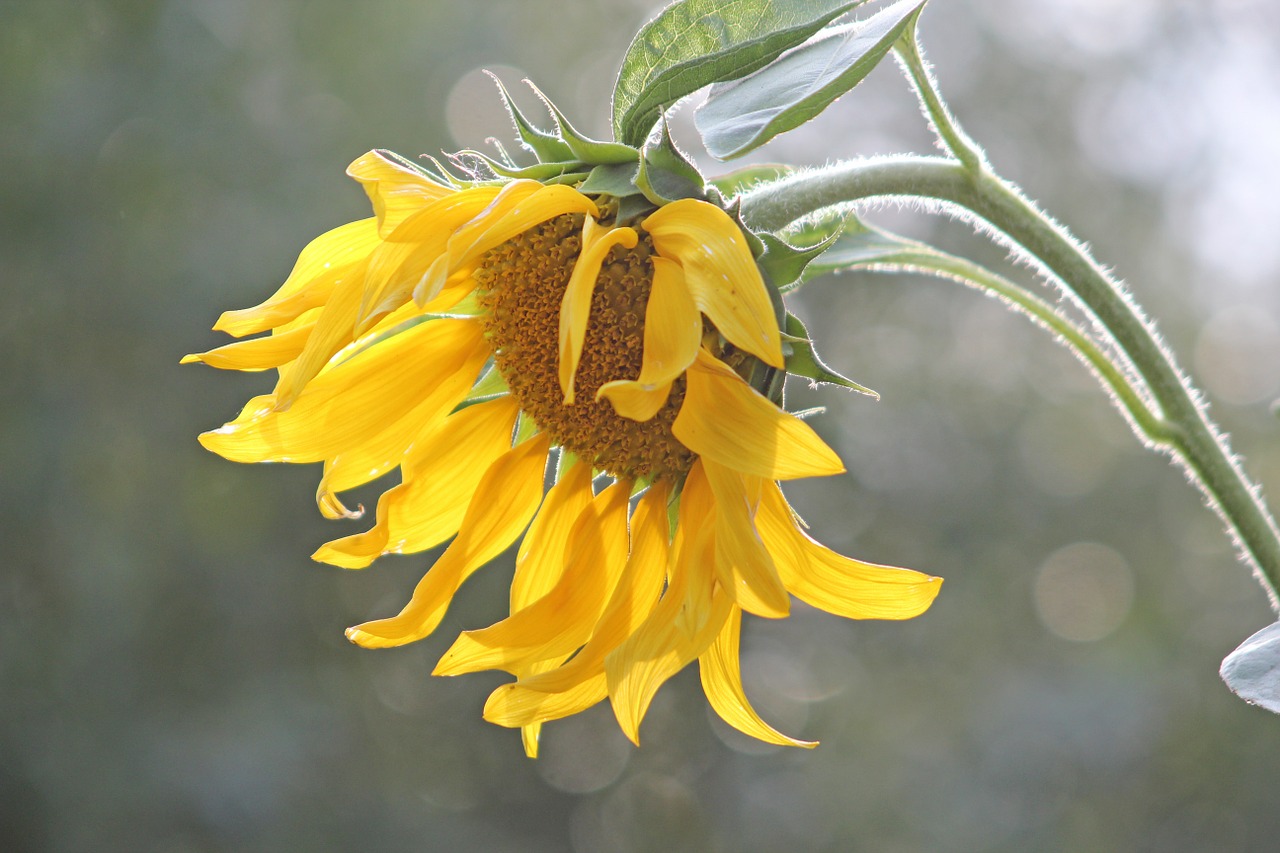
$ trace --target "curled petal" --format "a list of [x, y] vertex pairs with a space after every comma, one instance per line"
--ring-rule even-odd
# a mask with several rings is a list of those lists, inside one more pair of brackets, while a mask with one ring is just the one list
[[614, 247], [620, 245], [631, 250], [637, 245], [638, 236], [635, 230], [627, 227], [611, 228], [598, 225], [593, 219], [587, 218], [584, 225], [581, 251], [572, 272], [562, 300], [559, 325], [559, 380], [566, 405], [574, 402], [574, 380], [585, 340], [594, 289], [604, 259]]
[[940, 589], [942, 579], [911, 570], [868, 563], [843, 556], [816, 542], [798, 527], [781, 491], [775, 483], [768, 483], [764, 490], [757, 522], [764, 542], [773, 555], [782, 580], [792, 594], [815, 607], [846, 618], [899, 620], [918, 616], [929, 608]]
[[725, 722], [747, 735], [768, 743], [809, 748], [817, 747], [817, 742], [804, 741], [792, 738], [777, 731], [763, 721], [748, 701], [741, 681], [739, 643], [742, 610], [734, 606], [715, 642], [699, 657], [700, 677], [704, 692], [714, 710]]
[[385, 238], [408, 216], [429, 203], [456, 192], [452, 188], [442, 185], [404, 164], [387, 157], [382, 151], [373, 150], [359, 157], [348, 166], [347, 174], [361, 183], [373, 206], [380, 236]]
[[508, 396], [467, 407], [449, 417], [412, 448], [403, 464], [403, 482], [384, 493], [379, 500], [373, 529], [329, 542], [313, 554], [313, 559], [348, 569], [364, 568], [385, 553], [416, 553], [436, 546], [458, 532], [470, 500], [487, 469], [508, 449], [518, 408]]
[[489, 467], [472, 497], [458, 535], [418, 584], [410, 601], [397, 616], [369, 622], [347, 629], [346, 636], [353, 642], [368, 649], [402, 645], [425, 637], [437, 627], [456, 591], [470, 574], [499, 555], [517, 539], [534, 515], [541, 500], [546, 458], [550, 445], [549, 437], [542, 433], [510, 450]]
[[716, 571], [721, 582], [741, 608], [766, 618], [782, 618], [790, 613], [790, 599], [755, 525], [756, 505], [749, 498], [743, 475], [709, 459], [702, 459], [702, 467], [715, 498]]
[[665, 484], [655, 484], [640, 500], [632, 517], [632, 547], [623, 574], [605, 611], [588, 642], [569, 662], [548, 671], [500, 687], [492, 693], [485, 707], [485, 719], [506, 726], [520, 726], [562, 718], [584, 710], [606, 697], [605, 658], [635, 631], [658, 603], [666, 573], [668, 557], [668, 523], [666, 506], [669, 490]]
[[635, 380], [617, 380], [603, 384], [597, 392], [597, 399], [608, 398], [619, 415], [641, 422], [651, 419], [665, 403], [673, 380], [683, 373], [694, 360], [699, 347], [703, 331], [701, 315], [686, 286], [682, 268], [675, 262], [655, 256], [651, 258], [654, 268], [654, 275], [646, 312], [641, 373]]
[[732, 601], [717, 584], [714, 571], [714, 538], [707, 514], [711, 511], [709, 497], [691, 501], [687, 486], [681, 502], [680, 531], [677, 535], [668, 585], [660, 602], [635, 632], [605, 659], [608, 693], [620, 726], [629, 739], [638, 744], [639, 726], [655, 694], [662, 684], [703, 653], [719, 633], [732, 606]]
[[363, 271], [362, 265], [379, 242], [374, 218], [370, 218], [341, 226], [318, 237], [304, 248], [287, 280], [271, 297], [255, 307], [224, 312], [213, 328], [238, 337], [278, 327], [310, 310], [326, 304], [335, 288], [355, 270]]
[[535, 662], [566, 655], [588, 640], [625, 565], [627, 553], [627, 510], [631, 483], [619, 480], [595, 498], [575, 522], [569, 541], [568, 563], [558, 583], [545, 596], [486, 629], [464, 632], [439, 661], [433, 674], [452, 675], [493, 668], [511, 671]]
[[740, 472], [770, 480], [781, 480], [842, 473], [845, 469], [840, 459], [807, 424], [782, 410], [752, 388], [726, 365], [701, 349], [687, 373], [687, 391], [681, 410], [672, 427], [673, 434], [687, 447], [702, 456]]
[[469, 381], [460, 383], [461, 392], [445, 379], [479, 369], [487, 352], [480, 323], [469, 320], [440, 320], [421, 324], [343, 362], [312, 382], [289, 410], [280, 411], [272, 394], [251, 399], [237, 419], [217, 430], [202, 434], [199, 441], [207, 448], [231, 460], [245, 462], [314, 462], [329, 459], [356, 447], [412, 412], [445, 414], [465, 396]]
[[184, 356], [180, 363], [204, 363], [216, 368], [244, 371], [259, 371], [282, 366], [295, 358], [301, 353], [314, 324], [306, 324], [279, 334], [269, 335], [245, 341], [235, 342], [203, 353]]
[[497, 201], [491, 214], [478, 216], [468, 227], [462, 229], [450, 240], [449, 251], [455, 265], [465, 264], [538, 225], [563, 214], [583, 214], [594, 219], [600, 215], [598, 209], [592, 200], [571, 187], [563, 185], [544, 186], [533, 181], [513, 181], [504, 188], [511, 202], [499, 208]]
[[726, 339], [776, 368], [784, 367], [777, 316], [767, 289], [740, 228], [726, 213], [714, 205], [693, 199], [682, 199], [663, 206], [645, 219], [642, 225], [648, 231], [659, 254], [679, 262], [685, 273], [688, 289], [699, 309], [711, 320]]
[[[499, 190], [492, 187], [477, 187], [440, 198], [405, 218], [371, 255], [355, 325], [358, 333], [365, 331], [386, 314], [399, 308], [411, 300], [422, 306], [442, 290], [448, 277], [448, 257], [446, 249], [450, 236], [492, 202]], [[419, 299], [418, 290], [428, 278], [439, 282]]]

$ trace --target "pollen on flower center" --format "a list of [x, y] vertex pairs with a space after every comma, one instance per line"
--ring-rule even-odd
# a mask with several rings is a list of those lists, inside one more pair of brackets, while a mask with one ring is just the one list
[[595, 399], [597, 389], [606, 382], [638, 377], [642, 364], [645, 313], [653, 278], [652, 243], [643, 231], [634, 250], [615, 246], [605, 260], [594, 290], [582, 356], [576, 372], [576, 400], [566, 406], [558, 375], [560, 310], [563, 296], [581, 247], [583, 215], [561, 215], [490, 251], [475, 274], [495, 363], [517, 403], [553, 441], [617, 478], [676, 479], [687, 473], [696, 457], [672, 435], [671, 428], [685, 394], [685, 378], [675, 380], [668, 401], [650, 421], [638, 422], [617, 415], [609, 401]]

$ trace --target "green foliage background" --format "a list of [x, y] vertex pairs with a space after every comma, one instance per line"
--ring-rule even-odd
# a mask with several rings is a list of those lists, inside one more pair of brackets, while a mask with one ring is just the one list
[[[789, 490], [821, 540], [866, 559], [912, 566], [948, 578], [930, 614], [907, 624], [850, 623], [806, 610], [779, 624], [749, 619], [743, 646], [748, 690], [779, 728], [824, 742], [815, 752], [762, 748], [709, 719], [692, 672], [662, 691], [633, 750], [604, 709], [548, 727], [540, 761], [523, 759], [517, 734], [483, 723], [479, 708], [499, 678], [429, 679], [430, 668], [456, 631], [500, 618], [507, 568], [498, 565], [471, 581], [437, 636], [406, 650], [368, 653], [345, 643], [341, 628], [396, 608], [430, 560], [419, 555], [353, 574], [309, 562], [314, 546], [360, 527], [321, 521], [311, 500], [318, 469], [231, 465], [200, 450], [194, 436], [227, 420], [270, 380], [178, 365], [179, 356], [220, 342], [208, 329], [221, 310], [255, 303], [283, 279], [306, 240], [369, 209], [343, 167], [372, 146], [413, 154], [473, 145], [506, 129], [475, 68], [533, 78], [586, 133], [607, 134], [611, 79], [630, 37], [655, 9], [644, 0], [421, 2], [15, 1], [0, 3], [0, 503], [0, 849], [68, 851], [435, 851], [1265, 849], [1280, 833], [1275, 797], [1280, 721], [1231, 697], [1215, 676], [1220, 658], [1271, 618], [1264, 599], [1181, 474], [1139, 448], [1083, 368], [1026, 322], [976, 294], [934, 281], [853, 276], [809, 284], [798, 306], [831, 365], [882, 392], [883, 401], [796, 388], [793, 404], [830, 407], [816, 423], [848, 461], [850, 475]], [[1280, 391], [1280, 307], [1273, 199], [1280, 175], [1262, 156], [1280, 123], [1274, 87], [1280, 19], [1264, 1], [1110, 4], [953, 0], [925, 9], [921, 34], [955, 109], [995, 162], [1127, 278], [1186, 364], [1202, 372], [1219, 418], [1264, 486], [1280, 490], [1280, 427], [1267, 410]], [[752, 157], [805, 162], [932, 147], [905, 84], [887, 65], [815, 123]], [[1052, 553], [1083, 540], [1113, 548], [1132, 573], [1133, 604], [1115, 630], [1093, 643], [1062, 640], [1038, 615], [1036, 577]], [[890, 210], [879, 221], [997, 263], [1001, 257], [958, 226]], [[674, 129], [688, 149], [696, 142], [686, 114]]]

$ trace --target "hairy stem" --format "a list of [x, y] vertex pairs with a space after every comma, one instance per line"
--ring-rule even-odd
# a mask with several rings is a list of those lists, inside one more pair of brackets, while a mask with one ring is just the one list
[[1162, 443], [1186, 468], [1225, 521], [1276, 606], [1276, 590], [1280, 585], [1280, 532], [1260, 496], [1228, 449], [1225, 438], [1208, 419], [1200, 394], [1194, 390], [1139, 309], [1076, 240], [1032, 204], [1016, 188], [985, 170], [971, 170], [957, 161], [931, 157], [904, 157], [848, 163], [800, 174], [754, 189], [741, 199], [745, 223], [758, 230], [776, 230], [809, 213], [828, 207], [873, 197], [916, 198], [943, 202], [990, 224], [1014, 249], [1024, 253], [1086, 308], [1142, 378], [1167, 423], [1167, 443]]

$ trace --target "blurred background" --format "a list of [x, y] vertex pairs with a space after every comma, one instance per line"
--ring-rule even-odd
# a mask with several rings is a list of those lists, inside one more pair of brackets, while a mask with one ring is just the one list
[[[208, 329], [223, 309], [253, 305], [274, 289], [311, 237], [369, 212], [345, 165], [373, 146], [416, 156], [510, 135], [480, 68], [535, 80], [585, 132], [607, 135], [610, 85], [629, 38], [659, 7], [653, 0], [417, 2], [194, 0], [0, 2], [0, 544], [0, 849], [7, 851], [284, 851], [1257, 850], [1275, 844], [1280, 720], [1234, 698], [1216, 676], [1221, 657], [1272, 619], [1265, 598], [1182, 473], [1141, 447], [1083, 367], [1029, 322], [976, 293], [927, 279], [862, 275], [813, 282], [796, 301], [830, 364], [882, 393], [882, 400], [796, 388], [793, 403], [829, 407], [816, 424], [848, 461], [849, 475], [788, 489], [820, 539], [847, 553], [945, 576], [944, 591], [928, 615], [907, 623], [854, 623], [802, 608], [782, 623], [748, 619], [742, 649], [748, 691], [765, 717], [788, 733], [823, 741], [813, 752], [750, 743], [710, 717], [693, 669], [663, 688], [633, 749], [604, 708], [546, 727], [540, 761], [525, 760], [517, 733], [483, 723], [480, 708], [501, 675], [429, 678], [431, 666], [458, 631], [500, 619], [510, 567], [502, 562], [471, 580], [436, 636], [406, 649], [370, 653], [345, 642], [342, 628], [396, 609], [433, 557], [387, 558], [361, 573], [311, 563], [313, 548], [368, 522], [323, 522], [313, 504], [317, 466], [235, 466], [201, 450], [195, 436], [232, 418], [271, 378], [177, 366], [180, 356], [224, 342]], [[1075, 230], [1130, 286], [1204, 390], [1255, 479], [1280, 493], [1280, 426], [1269, 406], [1280, 393], [1280, 85], [1280, 10], [1267, 0], [948, 0], [925, 9], [922, 37], [951, 105], [998, 169]], [[863, 154], [931, 151], [931, 140], [897, 68], [888, 62], [826, 115], [753, 158], [812, 164]], [[885, 210], [870, 220], [998, 265], [1004, 258], [961, 226], [913, 211]], [[697, 148], [686, 110], [675, 126], [685, 148]]]

